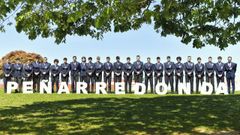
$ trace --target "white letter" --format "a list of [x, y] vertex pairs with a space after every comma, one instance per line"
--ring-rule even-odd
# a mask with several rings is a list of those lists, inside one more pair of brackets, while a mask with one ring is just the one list
[[187, 95], [191, 95], [190, 84], [190, 83], [185, 84], [187, 85], [186, 87], [183, 83], [179, 83], [179, 87], [178, 92], [179, 95], [183, 95], [183, 93], [186, 93]]
[[77, 87], [76, 85], [77, 89], [76, 87], [77, 91], [76, 89], [77, 94], [80, 94], [82, 90], [83, 95], [84, 94], [88, 94], [88, 93], [86, 89], [87, 87], [87, 83], [85, 82], [77, 82]]
[[[155, 88], [156, 89], [156, 93], [159, 95], [163, 95], [167, 94], [168, 90], [168, 86], [164, 83], [158, 83]], [[163, 89], [161, 92], [160, 87], [164, 88]]]
[[47, 83], [48, 85], [47, 87], [46, 83], [47, 82], [41, 81], [40, 84], [40, 94], [44, 94], [44, 90], [45, 90], [47, 94], [52, 94], [52, 83], [50, 82]]
[[[146, 92], [146, 88], [145, 84], [141, 83], [136, 83], [134, 86], [134, 94], [142, 95]], [[141, 91], [139, 91], [140, 89], [141, 86]]]
[[106, 83], [102, 82], [96, 82], [96, 94], [100, 94], [100, 90], [103, 94], [107, 94], [106, 89], [105, 91], [106, 85]]
[[124, 82], [119, 82], [115, 83], [115, 94], [125, 94], [124, 88], [125, 90], [124, 86], [125, 86]]
[[230, 93], [228, 93], [226, 85], [222, 82], [220, 82], [217, 88], [216, 93], [218, 95], [222, 93], [227, 95]]
[[23, 93], [26, 94], [32, 94], [33, 92], [33, 82], [31, 81], [25, 81], [27, 82], [24, 81], [22, 86], [23, 88]]
[[69, 91], [68, 84], [67, 86], [66, 82], [61, 82], [60, 85], [59, 89], [57, 93], [58, 94], [62, 94], [64, 92], [67, 94], [71, 93]]
[[[213, 87], [211, 83], [207, 82], [203, 82], [203, 83], [200, 93], [206, 95], [211, 95], [213, 91]], [[208, 86], [208, 90], [207, 92], [207, 88]]]
[[16, 90], [18, 87], [18, 83], [14, 82], [7, 82], [7, 94], [11, 94], [12, 89], [13, 90]]

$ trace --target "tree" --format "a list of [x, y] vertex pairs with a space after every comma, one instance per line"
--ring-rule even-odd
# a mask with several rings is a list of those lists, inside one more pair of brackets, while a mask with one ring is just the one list
[[196, 48], [200, 48], [206, 45], [213, 45], [223, 49], [231, 45], [237, 44], [240, 40], [240, 0], [33, 0], [10, 0], [6, 1], [2, 0], [0, 3], [0, 21], [2, 21], [0, 29], [4, 30], [5, 22], [9, 18], [8, 14], [15, 16], [16, 25], [16, 29], [19, 33], [24, 32], [32, 40], [40, 36], [44, 38], [54, 37], [57, 44], [65, 42], [67, 35], [90, 36], [94, 38], [101, 39], [105, 33], [112, 31], [117, 32], [125, 32], [131, 30], [137, 30], [144, 24], [151, 24], [156, 32], [163, 36], [173, 35], [182, 39], [181, 41], [186, 44], [191, 44]]
[[39, 56], [39, 60], [42, 61], [43, 61], [43, 57], [41, 55], [34, 53], [30, 53], [23, 51], [13, 51], [7, 54], [3, 57], [2, 58], [1, 60], [0, 58], [0, 78], [4, 77], [3, 76], [3, 69], [2, 71], [3, 65], [6, 61], [7, 60], [8, 60], [12, 63], [15, 63], [16, 58], [20, 58], [21, 63], [26, 63], [28, 61], [32, 62], [36, 60]]

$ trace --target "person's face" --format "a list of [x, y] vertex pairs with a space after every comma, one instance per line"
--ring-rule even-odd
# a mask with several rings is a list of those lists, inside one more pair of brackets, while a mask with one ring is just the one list
[[47, 58], [44, 58], [44, 62], [47, 62]]
[[110, 62], [110, 59], [109, 58], [105, 59], [108, 61], [106, 62]]
[[149, 64], [151, 60], [149, 59], [147, 59], [147, 61]]
[[97, 62], [100, 62], [100, 58], [97, 58]]
[[55, 65], [59, 64], [57, 63], [59, 62], [54, 62]]
[[223, 60], [219, 58], [218, 61], [219, 62], [221, 62]]
[[232, 60], [232, 58], [230, 57], [228, 57], [228, 62], [231, 62]]
[[176, 60], [180, 63], [182, 61], [179, 59]]
[[73, 58], [74, 63], [77, 59], [76, 57], [73, 57]]
[[196, 60], [199, 62], [197, 63], [201, 63], [201, 59]]
[[167, 60], [169, 63], [171, 59], [169, 58], [167, 58]]
[[82, 62], [86, 62], [86, 59], [84, 58], [82, 58]]
[[92, 59], [87, 60], [90, 62], [92, 62]]
[[160, 63], [160, 59], [157, 59], [157, 62]]
[[15, 63], [20, 64], [20, 61], [18, 60], [15, 61], [17, 62]]
[[208, 61], [211, 62], [212, 62], [212, 58], [208, 58]]
[[64, 63], [67, 63], [67, 60], [64, 60]]
[[139, 61], [140, 59], [140, 57], [136, 57], [136, 60]]
[[117, 59], [115, 60], [119, 62], [120, 60], [121, 59]]
[[188, 57], [188, 61], [190, 62], [191, 61], [191, 57]]
[[127, 59], [127, 62], [130, 63], [130, 59]]

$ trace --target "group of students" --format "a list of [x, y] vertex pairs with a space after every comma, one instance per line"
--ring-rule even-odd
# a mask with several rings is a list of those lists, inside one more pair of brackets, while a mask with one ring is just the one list
[[[36, 58], [36, 61], [32, 62], [28, 61], [27, 63], [21, 64], [19, 57], [14, 64], [8, 61], [3, 65], [4, 77], [4, 90], [6, 93], [7, 81], [16, 81], [20, 87], [16, 92], [21, 92], [21, 85], [22, 81], [33, 81], [33, 87], [34, 91], [39, 91], [40, 87], [40, 81], [48, 81], [51, 77], [52, 87], [52, 92], [54, 92], [54, 84], [58, 88], [59, 81], [69, 83], [69, 77], [71, 80], [71, 88], [72, 92], [76, 92], [76, 84], [78, 81], [87, 83], [88, 84], [87, 88], [88, 92], [93, 92], [95, 82], [101, 82], [103, 78], [108, 87], [107, 88], [108, 92], [111, 92], [111, 82], [113, 76], [114, 83], [118, 82], [122, 82], [122, 78], [124, 78], [126, 92], [131, 92], [132, 80], [139, 83], [145, 82], [146, 88], [148, 88], [148, 83], [150, 83], [150, 89], [153, 94], [154, 90], [154, 86], [159, 82], [162, 82], [164, 76], [165, 83], [170, 86], [173, 93], [178, 92], [178, 84], [183, 82], [184, 74], [186, 83], [190, 83], [191, 92], [193, 92], [194, 86], [194, 76], [196, 81], [196, 92], [199, 92], [199, 86], [204, 82], [204, 75], [206, 78], [206, 82], [210, 82], [214, 86], [214, 79], [216, 75], [217, 85], [221, 82], [224, 82], [226, 76], [229, 95], [231, 84], [232, 86], [232, 94], [235, 90], [235, 75], [237, 68], [237, 64], [232, 62], [232, 57], [229, 55], [227, 63], [223, 63], [221, 55], [218, 58], [218, 63], [212, 63], [212, 57], [209, 57], [207, 63], [203, 64], [200, 57], [197, 58], [197, 63], [195, 64], [191, 61], [191, 56], [188, 55], [187, 62], [183, 63], [181, 62], [182, 58], [177, 56], [176, 63], [172, 62], [170, 56], [167, 56], [167, 62], [161, 63], [160, 57], [156, 57], [156, 64], [151, 63], [151, 58], [148, 57], [146, 63], [142, 62], [137, 54], [135, 63], [131, 63], [130, 57], [127, 57], [127, 62], [125, 63], [120, 62], [120, 57], [116, 56], [116, 62], [112, 63], [110, 61], [110, 57], [106, 57], [106, 62], [104, 63], [100, 62], [100, 57], [97, 57], [95, 63], [92, 62], [92, 57], [89, 57], [87, 62], [86, 57], [82, 57], [80, 62], [77, 61], [77, 57], [73, 55], [73, 61], [69, 64], [66, 57], [63, 59], [63, 63], [59, 66], [59, 60], [55, 59], [53, 64], [48, 63], [46, 56], [42, 62], [39, 61], [40, 58]], [[175, 81], [175, 87], [173, 86]]]

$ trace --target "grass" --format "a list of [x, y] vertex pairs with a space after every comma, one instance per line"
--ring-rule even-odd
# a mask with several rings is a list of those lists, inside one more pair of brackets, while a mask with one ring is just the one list
[[32, 95], [16, 94], [3, 94], [1, 90], [0, 97], [0, 134], [65, 134], [85, 134], [89, 135], [96, 134], [112, 135], [119, 134], [204, 134], [240, 134], [240, 92], [236, 95], [212, 95], [208, 96], [200, 95], [183, 96], [177, 95], [171, 95], [161, 96], [149, 94], [145, 95], [115, 95], [111, 94], [107, 95], [94, 95], [96, 94], [82, 95], [72, 94], [68, 95], [64, 94], [60, 95], [55, 94], [51, 95], [31, 94]]

